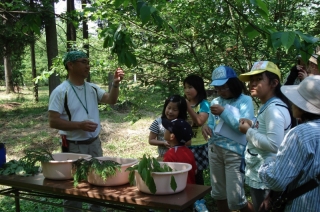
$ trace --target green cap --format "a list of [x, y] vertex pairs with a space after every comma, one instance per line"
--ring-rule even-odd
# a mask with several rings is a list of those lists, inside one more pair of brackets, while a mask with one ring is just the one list
[[69, 51], [71, 52], [67, 52], [64, 56], [63, 61], [63, 63], [65, 67], [67, 63], [70, 62], [77, 60], [81, 58], [88, 58], [87, 54], [83, 53], [85, 52], [79, 51]]
[[249, 81], [250, 81], [250, 76], [259, 74], [264, 72], [267, 71], [271, 72], [277, 75], [278, 75], [279, 79], [281, 79], [281, 74], [279, 69], [276, 64], [272, 63], [274, 62], [266, 61], [257, 61], [259, 62], [255, 62], [250, 72], [239, 75], [239, 79], [244, 82]]

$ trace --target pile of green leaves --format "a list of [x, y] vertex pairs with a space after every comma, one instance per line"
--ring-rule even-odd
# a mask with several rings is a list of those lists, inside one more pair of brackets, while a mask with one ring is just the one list
[[121, 164], [120, 164], [115, 161], [109, 160], [100, 160], [96, 158], [91, 158], [90, 160], [86, 159], [78, 159], [78, 160], [74, 162], [72, 166], [74, 171], [73, 175], [74, 183], [74, 187], [78, 187], [77, 186], [81, 180], [87, 180], [87, 176], [90, 171], [92, 170], [105, 181], [108, 178], [116, 175], [117, 171], [121, 171]]
[[10, 175], [29, 176], [34, 175], [38, 173], [39, 173], [39, 166], [37, 166], [37, 162], [47, 162], [50, 160], [54, 160], [50, 151], [46, 149], [38, 149], [36, 150], [27, 150], [23, 153], [26, 153], [24, 157], [18, 160], [11, 160], [3, 165], [0, 169], [0, 175]]
[[[135, 165], [126, 169], [126, 171], [130, 171], [129, 177], [129, 181], [131, 185], [134, 185], [135, 179], [134, 180], [135, 172], [136, 171], [138, 171], [142, 179], [145, 183], [149, 189], [152, 194], [155, 194], [157, 190], [156, 191], [156, 186], [154, 180], [152, 176], [152, 172], [173, 172], [172, 168], [165, 164], [162, 167], [160, 164], [156, 159], [151, 157], [144, 154], [143, 157], [138, 164]], [[171, 176], [170, 185], [172, 190], [175, 191], [177, 187], [177, 185], [174, 176]]]

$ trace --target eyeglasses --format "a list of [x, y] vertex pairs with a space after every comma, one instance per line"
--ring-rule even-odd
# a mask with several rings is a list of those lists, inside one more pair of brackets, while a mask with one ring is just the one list
[[227, 87], [225, 88], [215, 87], [215, 91], [218, 92], [222, 92], [227, 91], [230, 89]]
[[90, 65], [90, 61], [88, 60], [76, 60], [72, 62], [79, 62], [85, 65]]

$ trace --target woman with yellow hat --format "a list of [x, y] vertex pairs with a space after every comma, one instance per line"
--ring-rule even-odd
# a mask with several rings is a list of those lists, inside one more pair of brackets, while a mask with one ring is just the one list
[[245, 173], [245, 183], [249, 186], [255, 211], [257, 211], [261, 203], [269, 192], [269, 188], [264, 183], [258, 176], [258, 170], [264, 162], [275, 156], [282, 141], [285, 135], [291, 129], [291, 113], [286, 100], [280, 90], [281, 85], [280, 82], [281, 76], [280, 71], [274, 63], [269, 61], [258, 61], [260, 62], [255, 62], [250, 72], [240, 75], [239, 79], [246, 82], [249, 81], [249, 87], [251, 96], [259, 98], [262, 104], [258, 111], [256, 121], [245, 119], [240, 119], [239, 129], [242, 133], [246, 134], [247, 144], [245, 152], [245, 160], [246, 164]]

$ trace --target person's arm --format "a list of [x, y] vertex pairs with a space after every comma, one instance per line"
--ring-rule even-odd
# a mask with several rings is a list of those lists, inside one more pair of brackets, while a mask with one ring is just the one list
[[152, 145], [159, 146], [163, 146], [169, 148], [170, 148], [170, 146], [167, 141], [163, 140], [164, 141], [158, 140], [157, 139], [157, 134], [153, 132], [150, 131], [149, 136], [149, 144]]
[[254, 117], [254, 112], [253, 103], [251, 98], [247, 96], [242, 96], [241, 102], [237, 107], [239, 110], [239, 114], [240, 116], [238, 117], [229, 110], [228, 109], [224, 109], [222, 113], [220, 114], [221, 120], [222, 118], [224, 122], [235, 131], [239, 132], [239, 122], [240, 118], [251, 119]]
[[82, 122], [69, 121], [62, 119], [60, 113], [54, 111], [50, 111], [49, 109], [49, 124], [51, 128], [53, 128], [66, 131], [79, 130], [87, 131], [90, 132], [94, 132], [96, 129], [98, 125], [99, 124], [89, 121], [80, 121]]
[[150, 131], [148, 140], [150, 145], [160, 146], [164, 146], [165, 147], [170, 148], [170, 146], [167, 141], [163, 140], [158, 140], [157, 137], [160, 132], [158, 119], [156, 119], [156, 121], [155, 119], [151, 125], [150, 125], [149, 129]]
[[304, 167], [306, 163], [306, 161], [310, 159], [309, 154], [307, 148], [303, 141], [300, 137], [300, 133], [293, 128], [287, 135], [281, 145], [278, 153], [274, 161], [267, 162], [263, 165], [262, 165], [258, 171], [259, 176], [266, 186], [272, 190], [281, 191], [285, 190], [286, 186], [296, 178]]
[[247, 137], [248, 142], [250, 142], [257, 148], [275, 153], [277, 153], [278, 149], [285, 135], [285, 128], [288, 126], [285, 126], [285, 117], [276, 105], [273, 107], [269, 107], [265, 110], [265, 114], [266, 132], [262, 133], [258, 132], [256, 129], [250, 128], [248, 130], [246, 134], [246, 139]]
[[120, 82], [123, 78], [124, 74], [123, 70], [120, 68], [118, 68], [115, 73], [114, 75], [114, 79], [112, 84], [110, 93], [105, 93], [101, 99], [100, 101], [101, 103], [110, 104], [116, 104], [119, 94], [119, 90]]
[[215, 125], [215, 119], [214, 115], [210, 113], [209, 115], [207, 124], [203, 125], [202, 128], [202, 134], [204, 138], [206, 141], [211, 137], [212, 137], [213, 134], [213, 130]]
[[199, 114], [196, 113], [191, 106], [189, 102], [189, 101], [186, 100], [187, 104], [187, 111], [193, 122], [196, 126], [201, 126], [206, 123], [207, 120], [209, 115], [210, 109], [209, 104], [206, 100], [200, 103], [200, 110]]

